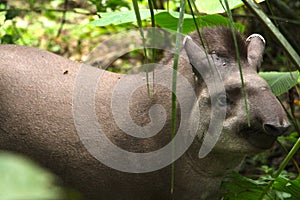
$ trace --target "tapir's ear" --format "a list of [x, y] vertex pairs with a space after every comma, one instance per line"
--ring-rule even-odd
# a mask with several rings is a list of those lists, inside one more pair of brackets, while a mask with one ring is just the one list
[[264, 50], [265, 46], [265, 40], [261, 35], [257, 34], [252, 34], [246, 39], [247, 45], [248, 43], [247, 50], [247, 59], [250, 66], [256, 69], [257, 69], [260, 67], [262, 60]]
[[204, 49], [195, 43], [190, 36], [186, 36], [183, 41], [183, 45], [188, 57], [189, 61], [193, 68], [194, 73], [199, 77], [200, 73], [202, 76], [208, 73], [209, 69], [209, 63], [208, 59], [209, 59], [206, 54]]

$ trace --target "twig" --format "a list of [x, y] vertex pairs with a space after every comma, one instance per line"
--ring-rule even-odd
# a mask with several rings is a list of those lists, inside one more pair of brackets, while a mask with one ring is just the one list
[[90, 13], [85, 12], [81, 12], [77, 10], [71, 9], [46, 9], [48, 8], [44, 9], [35, 8], [31, 10], [29, 9], [0, 9], [0, 12], [7, 11], [7, 12], [11, 11], [28, 12], [34, 12], [38, 13], [47, 11], [50, 12], [71, 12], [84, 15], [95, 15], [98, 13], [96, 12], [88, 12]]
[[68, 5], [68, 0], [65, 0], [64, 3], [64, 12], [63, 12], [61, 24], [56, 37], [58, 38], [60, 35], [62, 31], [64, 25], [66, 21], [66, 12]]
[[290, 19], [294, 19], [299, 21], [300, 19], [300, 17], [291, 9], [289, 7], [284, 1], [280, 0], [273, 0], [271, 1], [270, 1], [280, 12], [281, 13], [287, 17], [292, 18]]

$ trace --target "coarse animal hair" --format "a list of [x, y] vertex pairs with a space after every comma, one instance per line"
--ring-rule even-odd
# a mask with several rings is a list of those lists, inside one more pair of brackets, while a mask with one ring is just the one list
[[[214, 53], [221, 57], [232, 59], [236, 59], [236, 50], [233, 37], [232, 30], [228, 27], [218, 26], [213, 27], [200, 29], [200, 33], [202, 38], [203, 38], [204, 46], [207, 52], [210, 54]], [[247, 58], [247, 45], [245, 37], [241, 35], [238, 31], [237, 32], [236, 30], [235, 35], [237, 42], [238, 49], [241, 61], [242, 60], [246, 60]], [[194, 41], [203, 46], [199, 38], [198, 31], [194, 32], [190, 35]]]

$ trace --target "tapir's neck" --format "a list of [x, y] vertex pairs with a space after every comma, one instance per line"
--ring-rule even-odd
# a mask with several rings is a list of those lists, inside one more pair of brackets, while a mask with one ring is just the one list
[[237, 169], [245, 156], [221, 152], [212, 152], [208, 154], [205, 158], [199, 159], [198, 154], [200, 147], [199, 143], [196, 140], [189, 149], [180, 159], [176, 161], [175, 166], [175, 187], [174, 192], [178, 195], [184, 194], [184, 192], [188, 191], [188, 199], [208, 199], [213, 200], [220, 199], [220, 189], [223, 178], [224, 179], [225, 175], [232, 171]]
[[203, 158], [199, 158], [198, 154], [201, 146], [199, 142], [198, 142], [196, 138], [195, 141], [184, 155], [183, 162], [188, 162], [191, 169], [189, 170], [195, 171], [195, 172], [207, 177], [222, 177], [230, 172], [235, 170], [239, 167], [245, 156], [243, 154], [228, 152], [219, 152], [212, 150], [207, 156]]

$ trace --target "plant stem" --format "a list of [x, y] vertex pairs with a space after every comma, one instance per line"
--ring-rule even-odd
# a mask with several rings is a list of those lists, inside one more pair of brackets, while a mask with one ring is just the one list
[[177, 80], [177, 76], [178, 62], [181, 45], [182, 40], [181, 37], [182, 27], [184, 19], [185, 5], [186, 1], [185, 0], [181, 0], [180, 5], [180, 13], [177, 31], [176, 43], [175, 50], [173, 66], [172, 86], [172, 118], [171, 135], [172, 153], [172, 161], [173, 161], [171, 165], [171, 194], [175, 193], [174, 192], [175, 171], [175, 167], [174, 158], [175, 148], [173, 139], [175, 135], [176, 131], [176, 113], [177, 115], [176, 108], [176, 94]]
[[234, 41], [234, 43], [236, 51], [236, 58], [237, 58], [240, 75], [241, 82], [242, 86], [242, 91], [244, 99], [245, 107], [246, 111], [247, 121], [248, 127], [250, 127], [250, 117], [248, 104], [247, 99], [247, 95], [245, 87], [243, 75], [242, 68], [240, 60], [239, 50], [238, 48], [236, 36], [235, 31], [234, 24], [231, 11], [227, 0], [224, 0], [225, 4], [225, 8], [222, 2], [222, 0], [220, 0], [220, 4], [221, 3], [229, 18], [230, 22], [230, 29], [231, 29]]

